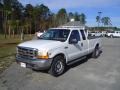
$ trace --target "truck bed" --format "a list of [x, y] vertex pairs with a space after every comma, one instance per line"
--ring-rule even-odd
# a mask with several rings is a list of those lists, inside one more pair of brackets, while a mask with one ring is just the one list
[[88, 36], [89, 41], [91, 39], [101, 38], [101, 36]]

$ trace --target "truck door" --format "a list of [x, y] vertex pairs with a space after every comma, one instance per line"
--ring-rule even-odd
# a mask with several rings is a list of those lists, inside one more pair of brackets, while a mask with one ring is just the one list
[[[80, 45], [80, 35], [78, 30], [73, 30], [71, 33], [70, 38], [69, 36], [68, 47], [66, 50], [68, 54], [69, 59], [70, 61], [78, 58], [82, 56], [81, 52], [82, 54], [82, 49]], [[72, 39], [77, 39], [78, 41], [78, 43], [74, 44], [70, 44], [69, 41]]]
[[83, 30], [80, 30], [82, 40], [81, 38], [81, 46], [83, 54], [83, 55], [87, 55], [88, 53], [88, 42], [87, 35], [87, 31]]

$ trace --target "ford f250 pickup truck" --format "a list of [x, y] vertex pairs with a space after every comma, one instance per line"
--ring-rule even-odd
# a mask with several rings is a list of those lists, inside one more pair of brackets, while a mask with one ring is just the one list
[[54, 76], [58, 76], [62, 74], [65, 70], [65, 67], [83, 59], [84, 58], [88, 55], [90, 55], [94, 58], [96, 58], [99, 56], [101, 48], [101, 39], [99, 38], [89, 37], [88, 34], [88, 30], [84, 27], [61, 27], [57, 28], [52, 28], [42, 34], [38, 40], [33, 40], [22, 43], [17, 46], [17, 50], [16, 59], [17, 63], [19, 63], [21, 67], [24, 67], [39, 70], [48, 70], [49, 73]]

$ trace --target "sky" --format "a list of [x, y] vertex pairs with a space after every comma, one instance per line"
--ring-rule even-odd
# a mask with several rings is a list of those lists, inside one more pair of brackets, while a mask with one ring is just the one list
[[111, 21], [112, 21], [112, 25], [115, 26], [120, 27], [120, 10], [119, 12], [120, 8], [120, 0], [19, 0], [23, 5], [30, 4], [35, 5], [33, 6], [43, 4], [49, 7], [49, 8], [52, 12], [57, 13], [59, 9], [64, 8], [68, 11], [66, 12], [73, 12], [84, 13], [86, 15], [86, 19], [87, 23], [85, 23], [89, 26], [97, 26], [96, 17], [97, 15], [98, 17], [98, 12], [102, 12], [101, 15], [101, 17], [106, 17], [104, 16], [110, 17]]

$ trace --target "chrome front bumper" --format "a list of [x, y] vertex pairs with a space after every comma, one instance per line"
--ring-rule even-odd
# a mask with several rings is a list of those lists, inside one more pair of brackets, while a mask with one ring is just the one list
[[21, 63], [21, 62], [26, 64], [26, 68], [29, 68], [39, 70], [45, 70], [50, 68], [52, 61], [52, 59], [46, 59], [48, 60], [40, 59], [31, 59], [23, 58], [17, 55], [16, 56], [16, 61], [18, 64]]

